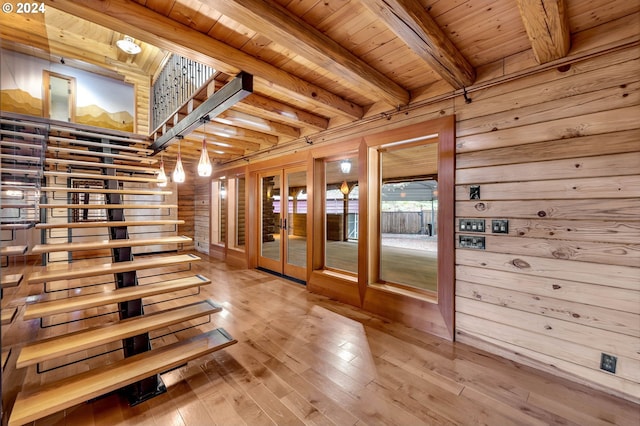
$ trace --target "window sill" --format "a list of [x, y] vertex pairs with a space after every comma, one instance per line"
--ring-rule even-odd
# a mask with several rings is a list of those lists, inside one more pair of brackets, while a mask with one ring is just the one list
[[423, 301], [429, 303], [438, 304], [437, 296], [425, 293], [391, 285], [383, 283], [373, 283], [369, 284], [369, 288], [377, 289], [384, 292], [391, 293], [404, 296]]

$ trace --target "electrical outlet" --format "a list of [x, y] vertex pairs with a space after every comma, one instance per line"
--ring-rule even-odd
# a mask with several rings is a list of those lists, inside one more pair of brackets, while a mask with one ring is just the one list
[[609, 354], [602, 353], [601, 358], [600, 369], [611, 373], [615, 374], [616, 371], [617, 357], [614, 356]]
[[509, 222], [508, 220], [492, 220], [492, 233], [499, 233], [508, 234], [509, 232], [508, 228]]
[[463, 232], [485, 232], [485, 219], [459, 219], [459, 230]]
[[471, 200], [480, 199], [480, 186], [478, 185], [473, 185], [469, 187], [470, 191], [470, 198]]
[[459, 235], [459, 248], [470, 248], [484, 250], [485, 248], [485, 237], [473, 236], [463, 235]]

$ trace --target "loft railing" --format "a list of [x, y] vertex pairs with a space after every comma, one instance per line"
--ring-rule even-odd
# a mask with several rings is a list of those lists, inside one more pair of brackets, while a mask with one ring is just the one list
[[156, 129], [161, 125], [190, 99], [190, 97], [206, 83], [215, 72], [213, 68], [196, 62], [178, 55], [173, 54], [167, 62], [156, 80], [153, 84], [151, 96], [152, 108], [152, 129]]

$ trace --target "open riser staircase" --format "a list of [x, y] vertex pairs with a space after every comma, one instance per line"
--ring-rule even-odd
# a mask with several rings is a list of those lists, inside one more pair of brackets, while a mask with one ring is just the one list
[[[37, 287], [42, 293], [12, 315], [12, 321], [35, 321], [41, 329], [38, 339], [3, 349], [3, 367], [14, 358], [16, 369], [26, 369], [29, 384], [18, 395], [11, 411], [8, 425], [25, 424], [113, 391], [123, 392], [133, 405], [165, 391], [160, 374], [236, 342], [226, 331], [204, 326], [221, 307], [199, 295], [199, 288], [211, 283], [208, 278], [192, 273], [190, 264], [199, 260], [197, 255], [176, 253], [190, 238], [177, 235], [177, 198], [172, 191], [157, 187], [155, 158], [149, 156], [148, 143], [123, 133], [38, 122], [40, 147], [39, 174], [35, 174], [38, 185], [31, 200], [33, 204], [29, 223], [39, 242], [24, 249], [21, 255], [39, 256], [42, 262], [16, 284]], [[5, 150], [3, 145], [3, 195], [9, 173], [5, 173]], [[9, 122], [22, 122], [14, 117], [2, 117], [3, 131]], [[20, 176], [20, 182], [26, 182], [30, 172]], [[50, 382], [49, 376], [64, 377]]]

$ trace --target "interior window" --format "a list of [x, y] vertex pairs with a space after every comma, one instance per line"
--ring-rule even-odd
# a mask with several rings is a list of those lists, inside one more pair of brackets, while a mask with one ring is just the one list
[[381, 182], [379, 188], [379, 237], [380, 245], [379, 268], [381, 281], [431, 292], [437, 292], [437, 277], [438, 237], [437, 232], [438, 188], [438, 144], [432, 140], [418, 145], [410, 143], [380, 149]]
[[350, 272], [356, 274], [358, 266], [358, 177], [357, 157], [354, 156], [338, 160], [325, 162], [325, 179], [326, 183], [325, 196], [325, 267]]

